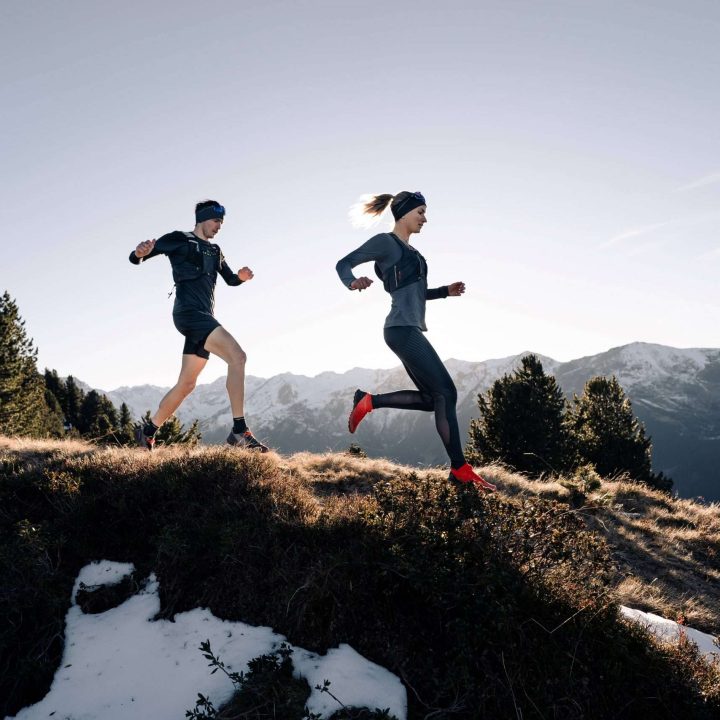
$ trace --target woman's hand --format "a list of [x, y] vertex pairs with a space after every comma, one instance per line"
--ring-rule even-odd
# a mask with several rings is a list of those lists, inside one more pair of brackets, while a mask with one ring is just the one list
[[137, 258], [142, 258], [146, 256], [151, 253], [155, 246], [156, 240], [152, 239], [141, 242], [135, 249], [135, 254]]
[[464, 282], [456, 282], [448, 285], [448, 296], [458, 296], [462, 295], [465, 291], [465, 286]]
[[254, 274], [251, 269], [245, 266], [240, 269], [237, 273], [238, 278], [242, 281], [245, 282], [254, 278]]
[[357, 290], [361, 291], [369, 287], [373, 282], [370, 278], [366, 277], [361, 277], [354, 280], [350, 285], [350, 290]]

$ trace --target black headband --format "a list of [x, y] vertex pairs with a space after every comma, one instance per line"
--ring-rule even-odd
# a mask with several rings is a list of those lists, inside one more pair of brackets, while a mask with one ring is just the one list
[[223, 219], [225, 214], [225, 208], [220, 205], [214, 205], [210, 206], [207, 206], [196, 211], [195, 215], [197, 224], [211, 219]]
[[425, 199], [421, 192], [417, 191], [413, 193], [410, 193], [396, 204], [394, 202], [391, 206], [391, 210], [395, 220], [398, 220], [405, 215], [418, 207], [427, 204]]

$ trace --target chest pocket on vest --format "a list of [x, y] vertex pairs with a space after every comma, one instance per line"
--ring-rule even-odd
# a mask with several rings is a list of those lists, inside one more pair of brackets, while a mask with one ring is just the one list
[[182, 263], [182, 266], [178, 274], [181, 275], [175, 281], [181, 281], [194, 280], [199, 278], [203, 275], [214, 275], [219, 271], [220, 261], [220, 252], [219, 247], [215, 245], [202, 243], [194, 238], [188, 237], [187, 251]]
[[212, 275], [216, 274], [219, 269], [219, 265], [220, 253], [218, 248], [214, 244], [209, 246], [203, 246], [200, 248], [201, 260], [200, 268], [203, 274]]
[[398, 262], [386, 269], [384, 273], [376, 262], [374, 268], [376, 274], [383, 282], [384, 289], [390, 293], [419, 281], [427, 275], [427, 264], [424, 258], [418, 251], [410, 249], [406, 244], [402, 242], [391, 233], [391, 237], [397, 241], [401, 248], [401, 256]]

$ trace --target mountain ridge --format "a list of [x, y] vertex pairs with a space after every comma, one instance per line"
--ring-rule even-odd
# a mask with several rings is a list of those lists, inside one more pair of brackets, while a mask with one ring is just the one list
[[[636, 342], [565, 362], [536, 353], [548, 374], [554, 375], [569, 400], [582, 393], [585, 382], [596, 375], [614, 375], [624, 388], [653, 442], [653, 464], [655, 471], [662, 471], [674, 478], [676, 491], [683, 496], [702, 496], [709, 500], [720, 500], [716, 469], [720, 458], [720, 348], [676, 348], [653, 343]], [[251, 376], [246, 377], [246, 413], [254, 432], [282, 452], [341, 450], [355, 441], [370, 455], [423, 466], [445, 464], [445, 455], [430, 414], [385, 410], [370, 417], [352, 437], [346, 430], [346, 419], [356, 387], [376, 393], [413, 386], [401, 365], [388, 369], [354, 368], [341, 373], [329, 370], [310, 376], [287, 372], [266, 378]], [[476, 362], [452, 358], [444, 361], [458, 388], [458, 418], [463, 434], [472, 418], [478, 417], [477, 395], [486, 391], [496, 379], [514, 370], [525, 353]], [[198, 418], [205, 443], [223, 442], [230, 419], [224, 376], [196, 388], [176, 413], [184, 424]], [[169, 387], [143, 385], [118, 388], [105, 394], [118, 406], [124, 401], [136, 417], [154, 409]]]

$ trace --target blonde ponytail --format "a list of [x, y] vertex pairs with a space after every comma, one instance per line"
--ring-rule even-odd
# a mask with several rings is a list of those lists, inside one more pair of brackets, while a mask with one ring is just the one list
[[381, 217], [390, 206], [394, 198], [393, 194], [367, 194], [360, 197], [356, 203], [351, 208], [349, 212], [350, 220], [354, 227], [367, 228], [378, 222]]

